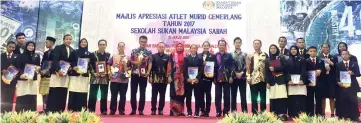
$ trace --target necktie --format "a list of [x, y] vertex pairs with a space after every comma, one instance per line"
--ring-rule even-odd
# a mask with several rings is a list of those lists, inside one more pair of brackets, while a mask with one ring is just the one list
[[303, 55], [303, 51], [300, 51], [300, 55]]
[[326, 55], [325, 58], [328, 59], [328, 55]]
[[281, 49], [281, 53], [283, 56], [284, 52], [283, 48], [281, 48]]
[[7, 57], [9, 61], [11, 59], [11, 55], [10, 54], [6, 56], [9, 56]]
[[345, 64], [346, 69], [349, 70], [349, 66], [347, 61]]
[[312, 58], [312, 63], [315, 68], [316, 63], [315, 58]]

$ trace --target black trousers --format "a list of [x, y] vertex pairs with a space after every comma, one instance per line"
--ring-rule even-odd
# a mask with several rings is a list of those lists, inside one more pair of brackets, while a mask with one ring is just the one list
[[12, 110], [13, 108], [13, 101], [15, 90], [15, 86], [6, 84], [5, 83], [1, 81], [1, 105], [0, 110], [1, 108], [1, 113], [10, 112], [14, 110]]
[[[111, 97], [110, 108], [111, 112], [116, 112], [118, 106], [118, 110], [119, 112], [123, 112], [125, 111], [126, 95], [128, 88], [128, 83], [121, 83], [115, 82], [111, 82], [110, 89], [111, 93]], [[120, 98], [119, 102], [119, 106], [116, 105], [118, 105], [117, 103], [118, 95], [119, 93], [119, 98]]]
[[200, 85], [200, 89], [201, 93], [199, 98], [200, 98], [199, 100], [200, 110], [205, 113], [209, 114], [211, 105], [211, 99], [212, 101], [211, 95], [212, 83], [213, 85], [212, 81], [208, 80], [201, 80]]
[[99, 88], [100, 88], [101, 95], [100, 100], [100, 110], [103, 114], [103, 112], [107, 112], [107, 104], [108, 90], [108, 86], [110, 85], [106, 84], [90, 84], [89, 96], [88, 105], [88, 110], [92, 112], [95, 112], [95, 109], [97, 100], [97, 96]]
[[288, 115], [291, 117], [298, 117], [299, 113], [305, 112], [306, 110], [306, 96], [304, 95], [289, 95], [288, 98]]
[[73, 92], [69, 91], [68, 104], [68, 109], [69, 111], [73, 111], [77, 112], [82, 110], [83, 108], [86, 109], [87, 107], [87, 95], [88, 95], [87, 93]]
[[147, 78], [143, 77], [139, 77], [139, 75], [132, 75], [131, 78], [131, 97], [130, 101], [131, 103], [132, 111], [136, 111], [137, 109], [137, 100], [138, 84], [139, 86], [139, 104], [138, 111], [142, 111], [144, 110], [145, 100], [145, 95], [147, 84]]
[[252, 113], [254, 114], [258, 113], [258, 93], [260, 97], [260, 107], [261, 111], [259, 112], [262, 112], [266, 110], [266, 83], [264, 82], [260, 82], [256, 84], [250, 86], [251, 93], [252, 109]]
[[217, 82], [215, 85], [215, 98], [216, 112], [218, 113], [222, 113], [222, 107], [221, 109], [222, 105], [221, 107], [222, 96], [223, 94], [223, 113], [228, 113], [230, 110], [230, 86], [231, 84], [227, 82]]
[[241, 107], [243, 112], [247, 112], [247, 103], [246, 90], [247, 84], [246, 80], [242, 79], [234, 79], [234, 80], [231, 86], [231, 107], [232, 111], [237, 111], [237, 94], [239, 89], [241, 102]]
[[159, 102], [158, 111], [163, 111], [163, 110], [165, 103], [165, 96], [167, 85], [168, 84], [158, 83], [153, 83], [152, 85], [152, 89], [151, 106], [151, 111], [156, 111], [157, 109], [157, 103], [158, 99], [157, 101], [158, 94], [159, 92]]
[[[317, 115], [325, 115], [323, 114], [322, 113], [322, 97], [320, 93], [318, 91], [317, 93], [318, 89], [317, 87], [311, 87], [307, 86], [307, 94], [306, 109], [306, 113], [307, 111], [308, 115], [311, 115], [312, 116], [316, 114]], [[315, 100], [316, 102], [316, 107], [315, 104]]]
[[16, 102], [15, 110], [18, 112], [25, 111], [36, 111], [37, 101], [37, 95], [25, 95], [23, 96], [18, 96]]
[[68, 93], [68, 89], [67, 88], [59, 87], [50, 87], [49, 91], [47, 107], [46, 108], [47, 111], [54, 112], [61, 112], [65, 110]]
[[275, 113], [277, 115], [283, 114], [287, 114], [287, 106], [288, 102], [286, 101], [289, 99], [285, 98], [282, 98], [278, 99], [270, 99], [270, 111]]
[[200, 104], [199, 106], [200, 93], [201, 95], [200, 83], [196, 84], [193, 84], [193, 85], [190, 83], [186, 82], [185, 85], [186, 101], [186, 105], [188, 114], [192, 114], [192, 96], [196, 97], [195, 98], [195, 113], [199, 113], [199, 112], [201, 108]]

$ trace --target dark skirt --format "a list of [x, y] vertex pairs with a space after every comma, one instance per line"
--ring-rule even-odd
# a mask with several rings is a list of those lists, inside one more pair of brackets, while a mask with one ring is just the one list
[[73, 92], [69, 91], [68, 106], [68, 110], [71, 111], [75, 111], [77, 112], [82, 110], [82, 108], [86, 109], [87, 107], [87, 93], [77, 92]]
[[340, 118], [349, 118], [352, 120], [357, 120], [360, 115], [358, 107], [358, 105], [357, 90], [353, 88], [355, 87], [346, 88], [342, 88], [338, 87], [337, 90], [338, 93], [336, 97], [336, 115]]
[[170, 108], [172, 112], [172, 113], [180, 115], [178, 114], [180, 114], [184, 113], [184, 96], [171, 96], [170, 104]]
[[336, 78], [334, 76], [336, 75], [330, 74], [326, 76], [324, 80], [326, 81], [323, 82], [323, 86], [322, 90], [326, 90], [321, 92], [323, 92], [322, 95], [325, 98], [335, 98], [335, 94], [336, 92], [335, 90], [337, 85], [336, 80]]
[[287, 114], [287, 100], [289, 99], [285, 98], [280, 98], [278, 99], [270, 99], [270, 108], [271, 112], [273, 112], [277, 115], [283, 114]]
[[306, 96], [304, 95], [289, 95], [288, 98], [288, 113], [290, 117], [298, 117], [299, 114], [306, 111]]
[[61, 112], [65, 110], [68, 92], [68, 90], [67, 88], [59, 87], [50, 87], [49, 92], [48, 98], [48, 102], [47, 107], [46, 106], [47, 111], [52, 112]]
[[17, 98], [15, 110], [18, 112], [25, 111], [36, 111], [37, 101], [37, 95], [25, 95], [23, 96], [18, 96]]

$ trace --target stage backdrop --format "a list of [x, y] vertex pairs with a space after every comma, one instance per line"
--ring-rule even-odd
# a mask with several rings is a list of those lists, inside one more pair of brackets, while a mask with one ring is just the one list
[[[167, 47], [166, 52], [170, 52], [175, 49], [173, 45], [177, 42], [183, 42], [188, 46], [191, 44], [201, 44], [205, 41], [210, 41], [212, 45], [212, 52], [217, 52], [217, 41], [224, 38], [228, 43], [228, 51], [234, 50], [233, 39], [240, 36], [243, 40], [243, 50], [248, 51], [251, 49], [252, 41], [249, 41], [247, 35], [247, 4], [245, 0], [231, 1], [214, 1], [192, 0], [175, 1], [161, 0], [154, 0], [150, 1], [144, 0], [118, 1], [120, 0], [108, 0], [103, 2], [95, 1], [84, 1], [84, 7], [81, 37], [87, 38], [91, 42], [95, 42], [89, 44], [90, 50], [97, 50], [97, 42], [100, 38], [108, 40], [108, 51], [112, 53], [117, 53], [117, 43], [122, 41], [126, 43], [126, 53], [130, 55], [131, 49], [139, 47], [138, 39], [140, 35], [144, 35], [148, 37], [148, 47], [154, 53], [156, 53], [156, 44], [161, 41], [166, 43]], [[146, 100], [150, 102], [151, 94], [151, 85], [148, 84], [146, 94], [147, 92]], [[127, 100], [130, 100], [130, 88], [129, 86]], [[169, 89], [167, 89], [167, 100], [169, 100]], [[199, 52], [203, 51], [200, 47]], [[214, 90], [212, 93], [214, 98]]]

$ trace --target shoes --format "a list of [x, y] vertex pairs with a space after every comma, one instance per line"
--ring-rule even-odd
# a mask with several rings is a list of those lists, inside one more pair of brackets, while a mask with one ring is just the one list
[[107, 115], [107, 112], [102, 112], [101, 115]]
[[115, 115], [115, 111], [111, 111], [109, 115]]
[[163, 111], [158, 111], [158, 115], [163, 115]]
[[190, 112], [188, 112], [187, 117], [192, 117], [192, 113]]
[[227, 113], [223, 113], [223, 116], [227, 116], [228, 115], [228, 111]]
[[143, 111], [139, 111], [139, 115], [144, 115]]
[[137, 112], [133, 111], [128, 115], [135, 115], [136, 113]]
[[151, 111], [151, 115], [156, 115], [156, 111]]
[[199, 113], [197, 111], [194, 115], [194, 118], [198, 118], [199, 117]]
[[331, 117], [335, 117], [335, 114], [331, 114]]
[[124, 111], [119, 111], [119, 115], [125, 115]]
[[221, 117], [221, 113], [216, 113], [216, 117]]
[[204, 113], [204, 117], [209, 117], [209, 113]]

